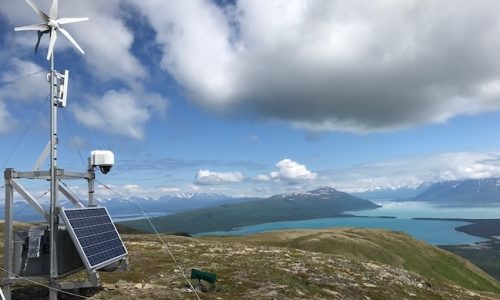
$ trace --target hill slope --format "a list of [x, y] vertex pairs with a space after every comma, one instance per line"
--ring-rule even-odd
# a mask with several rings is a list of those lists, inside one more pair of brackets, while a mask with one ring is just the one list
[[[124, 272], [100, 273], [104, 288], [88, 299], [124, 300], [129, 299], [197, 299], [188, 288], [178, 266], [189, 276], [189, 268], [196, 268], [216, 273], [219, 278], [214, 292], [199, 292], [201, 299], [414, 299], [500, 299], [499, 283], [469, 263], [452, 254], [421, 242], [401, 233], [378, 230], [354, 229], [332, 229], [326, 230], [284, 231], [241, 237], [228, 237], [192, 238], [163, 235], [161, 243], [155, 234], [127, 234], [121, 235], [129, 252], [130, 271]], [[31, 287], [14, 289], [14, 295], [36, 295], [47, 293], [43, 289]], [[83, 271], [67, 280], [84, 279]], [[167, 253], [166, 246], [176, 258], [176, 263]]]
[[373, 229], [345, 228], [314, 230], [287, 230], [279, 233], [273, 232], [264, 233], [242, 237], [215, 238], [215, 240], [230, 242], [240, 242], [248, 244], [283, 247], [336, 255], [349, 259], [374, 262], [384, 264], [414, 272], [426, 277], [441, 281], [448, 282], [472, 289], [487, 290], [498, 290], [498, 282], [470, 262], [432, 245], [416, 240], [404, 233]]
[[[182, 231], [193, 233], [227, 230], [244, 226], [268, 222], [291, 220], [298, 220], [341, 216], [344, 211], [372, 209], [379, 206], [370, 201], [358, 198], [331, 188], [320, 188], [304, 193], [282, 194], [263, 199], [252, 200], [242, 203], [221, 205], [222, 206], [190, 211], [151, 219], [154, 224], [160, 232], [175, 232]], [[151, 231], [149, 224], [144, 220], [135, 220], [121, 223], [127, 226], [147, 231]]]
[[[330, 230], [284, 231], [236, 238], [219, 238], [215, 237], [199, 239], [168, 236], [162, 236], [179, 263], [189, 276], [189, 268], [197, 268], [216, 273], [219, 279], [215, 293], [201, 292], [201, 299], [496, 299], [500, 298], [498, 282], [461, 258], [432, 246], [419, 242], [404, 234], [378, 230], [354, 229], [334, 229]], [[124, 273], [101, 273], [105, 289], [92, 299], [196, 299], [194, 295], [187, 290], [185, 281], [173, 262], [154, 235], [125, 235], [124, 238], [130, 253], [131, 271]]]

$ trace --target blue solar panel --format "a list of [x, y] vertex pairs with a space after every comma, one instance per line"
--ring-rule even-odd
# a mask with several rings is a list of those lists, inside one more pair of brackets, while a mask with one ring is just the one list
[[94, 270], [107, 265], [124, 257], [127, 255], [127, 251], [105, 207], [91, 207], [93, 208], [62, 209], [61, 215], [84, 263], [87, 269]]

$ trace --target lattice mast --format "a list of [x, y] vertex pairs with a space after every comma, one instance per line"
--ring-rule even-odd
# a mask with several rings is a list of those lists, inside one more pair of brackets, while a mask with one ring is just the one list
[[[50, 71], [48, 78], [50, 86], [50, 132], [49, 141], [46, 148], [42, 153], [36, 164], [33, 172], [18, 172], [11, 168], [5, 169], [5, 237], [4, 264], [6, 272], [3, 284], [6, 298], [11, 299], [11, 284], [19, 280], [15, 277], [13, 258], [14, 240], [12, 209], [13, 211], [13, 191], [17, 191], [25, 199], [48, 221], [50, 233], [50, 266], [48, 271], [49, 295], [50, 300], [57, 300], [57, 290], [65, 288], [91, 287], [95, 286], [99, 280], [95, 269], [89, 271], [94, 275], [89, 282], [75, 284], [61, 283], [57, 282], [58, 278], [64, 277], [75, 271], [63, 260], [62, 266], [58, 266], [58, 257], [57, 252], [58, 244], [59, 220], [58, 216], [61, 210], [58, 199], [58, 192], [61, 191], [76, 207], [83, 208], [83, 204], [66, 188], [60, 184], [60, 179], [72, 179], [79, 178], [88, 180], [89, 194], [89, 201], [88, 206], [93, 206], [94, 179], [95, 177], [94, 168], [98, 166], [108, 171], [114, 163], [114, 156], [110, 151], [92, 152], [89, 161], [89, 166], [87, 172], [68, 172], [58, 168], [57, 160], [58, 142], [57, 117], [58, 107], [66, 107], [66, 100], [69, 74], [67, 70], [62, 74], [56, 71], [54, 65], [54, 48], [58, 33], [62, 33], [75, 47], [79, 52], [84, 53], [82, 49], [69, 33], [61, 25], [89, 20], [86, 18], [58, 18], [58, 0], [53, 0], [48, 15], [30, 0], [25, 0], [41, 19], [42, 23], [17, 27], [14, 31], [37, 31], [38, 39], [35, 48], [36, 53], [41, 38], [45, 33], [50, 35], [47, 57], [49, 61]], [[50, 181], [50, 206], [48, 214], [33, 196], [16, 181], [19, 178], [42, 179]], [[50, 168], [48, 172], [39, 170], [40, 165], [46, 158], [50, 155]], [[42, 276], [28, 278], [39, 281], [47, 280]], [[64, 270], [68, 270], [66, 274], [60, 275]], [[23, 258], [28, 262], [29, 257]], [[76, 249], [81, 253], [81, 249]]]

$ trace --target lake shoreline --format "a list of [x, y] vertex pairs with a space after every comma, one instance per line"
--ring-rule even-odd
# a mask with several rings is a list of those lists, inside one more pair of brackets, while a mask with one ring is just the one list
[[500, 281], [500, 263], [497, 258], [500, 251], [500, 239], [498, 238], [500, 235], [500, 219], [477, 219], [455, 218], [414, 218], [420, 220], [431, 220], [454, 221], [458, 221], [469, 222], [470, 224], [454, 228], [456, 231], [487, 239], [486, 241], [476, 242], [472, 244], [454, 245], [436, 245], [442, 249], [451, 252], [468, 260], [496, 279]]
[[500, 219], [477, 219], [455, 218], [412, 218], [418, 220], [434, 220], [467, 222], [472, 224], [461, 226], [455, 228], [456, 231], [483, 238], [488, 239], [493, 239], [496, 237], [500, 236]]
[[347, 217], [342, 217], [323, 218], [287, 221], [271, 222], [220, 230], [194, 233], [193, 236], [243, 236], [263, 232], [280, 230], [301, 229], [313, 229], [347, 227], [362, 228], [376, 228], [404, 232], [419, 240], [425, 241], [434, 245], [452, 245], [473, 244], [477, 242], [482, 242], [488, 240], [483, 238], [457, 231], [456, 228], [470, 223], [464, 222], [440, 220], [416, 220], [409, 218], [402, 218], [383, 216], [357, 216]]

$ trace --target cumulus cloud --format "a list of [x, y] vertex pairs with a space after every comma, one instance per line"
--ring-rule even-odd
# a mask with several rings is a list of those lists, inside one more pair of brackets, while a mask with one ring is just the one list
[[84, 106], [76, 104], [71, 107], [78, 121], [88, 126], [112, 133], [127, 136], [136, 139], [140, 139], [144, 138], [144, 127], [146, 122], [150, 119], [153, 114], [158, 113], [163, 114], [169, 101], [158, 94], [146, 92], [136, 92], [124, 90], [117, 91], [111, 90], [101, 97], [90, 97], [88, 103]]
[[310, 181], [314, 180], [317, 176], [317, 174], [312, 172], [307, 169], [305, 165], [300, 164], [292, 160], [287, 158], [280, 161], [275, 166], [279, 169], [268, 174], [260, 174], [256, 176], [256, 181], [284, 181], [290, 184], [296, 184]]
[[213, 185], [229, 183], [238, 183], [244, 181], [244, 176], [239, 172], [213, 172], [209, 170], [199, 170], [195, 178], [195, 184], [200, 185]]
[[227, 16], [222, 9], [213, 2], [200, 0], [193, 1], [142, 1], [139, 7], [148, 18], [150, 23], [156, 32], [156, 42], [163, 48], [163, 57], [160, 63], [161, 67], [172, 74], [176, 79], [193, 93], [194, 99], [201, 100], [197, 103], [214, 108], [221, 108], [233, 99], [238, 86], [235, 82], [234, 64], [236, 63], [233, 46], [228, 42], [233, 30], [227, 21]]
[[[100, 79], [110, 80], [113, 79], [119, 79], [132, 84], [137, 80], [146, 77], [146, 72], [139, 59], [133, 55], [131, 49], [134, 38], [133, 32], [127, 28], [124, 20], [120, 18], [122, 8], [120, 0], [96, 1], [72, 1], [61, 7], [61, 15], [75, 15], [76, 11], [79, 15], [89, 17], [90, 20], [84, 23], [73, 25], [69, 24], [68, 27], [77, 39], [86, 52], [83, 57], [88, 65], [93, 71], [93, 75]], [[72, 47], [69, 43], [65, 42], [68, 47]]]
[[163, 55], [161, 67], [175, 77], [192, 95], [192, 100], [201, 105], [219, 111], [236, 111], [240, 108], [258, 113], [264, 118], [288, 121], [296, 126], [314, 131], [335, 130], [354, 132], [382, 131], [414, 126], [426, 123], [443, 122], [457, 115], [472, 114], [500, 109], [500, 63], [494, 54], [500, 52], [500, 24], [497, 20], [500, 2], [493, 0], [474, 1], [458, 0], [451, 4], [440, 1], [389, 1], [377, 0], [368, 2], [360, 0], [243, 0], [220, 7], [210, 0], [178, 1], [143, 1], [140, 8], [156, 32], [156, 42], [162, 47]]

